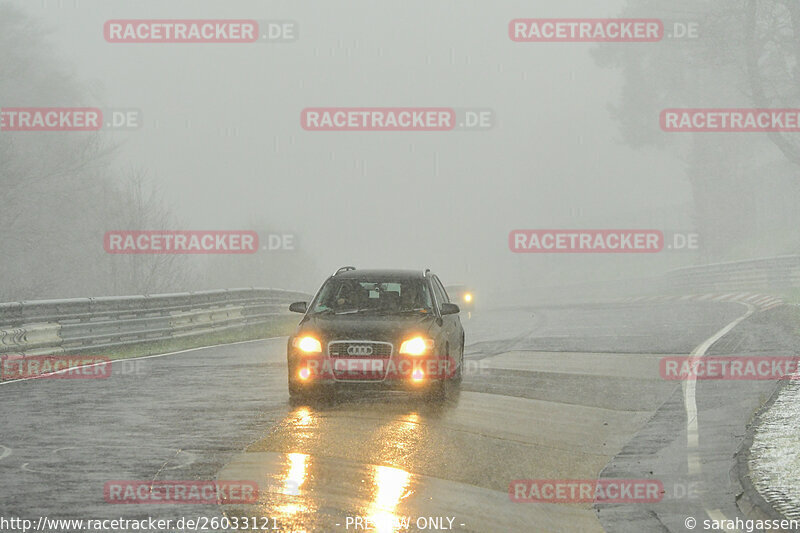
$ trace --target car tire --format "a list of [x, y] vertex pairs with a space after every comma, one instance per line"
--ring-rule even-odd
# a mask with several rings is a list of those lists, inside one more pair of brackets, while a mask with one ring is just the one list
[[316, 389], [313, 387], [305, 386], [293, 383], [290, 381], [288, 385], [290, 401], [294, 404], [310, 401], [318, 396]]
[[443, 401], [446, 397], [447, 389], [447, 380], [442, 379], [430, 384], [428, 389], [426, 393], [426, 400], [439, 402]]
[[460, 386], [463, 378], [464, 358], [464, 351], [465, 349], [464, 344], [465, 342], [463, 338], [462, 339], [460, 350], [460, 355], [458, 363], [458, 367], [452, 379], [452, 381], [455, 385]]
[[289, 392], [290, 400], [293, 403], [304, 400], [308, 398], [308, 390], [304, 388], [289, 382], [288, 387]]
[[332, 401], [335, 397], [335, 393], [333, 389], [326, 386], [312, 386], [295, 384], [289, 383], [290, 405], [310, 405], [318, 403], [323, 403]]
[[[448, 378], [447, 376], [440, 376], [440, 379], [430, 384], [426, 394], [426, 399], [432, 401], [442, 401], [446, 398], [448, 385], [452, 378]], [[445, 350], [445, 357], [449, 358], [449, 343]]]

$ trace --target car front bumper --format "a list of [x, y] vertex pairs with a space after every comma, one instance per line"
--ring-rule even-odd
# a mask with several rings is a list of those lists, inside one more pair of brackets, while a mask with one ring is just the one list
[[298, 387], [325, 386], [351, 386], [355, 388], [365, 388], [406, 390], [423, 389], [429, 384], [444, 381], [451, 378], [456, 370], [455, 363], [448, 358], [434, 355], [419, 357], [404, 357], [395, 355], [386, 359], [347, 358], [324, 356], [297, 356], [289, 358], [289, 379], [292, 384]]

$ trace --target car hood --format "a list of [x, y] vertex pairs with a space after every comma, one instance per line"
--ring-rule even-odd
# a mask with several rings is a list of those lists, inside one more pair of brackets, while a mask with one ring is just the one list
[[321, 341], [328, 342], [334, 340], [370, 340], [396, 343], [401, 339], [412, 334], [424, 334], [428, 332], [435, 319], [434, 315], [368, 315], [347, 314], [335, 315], [309, 316], [300, 326], [298, 334], [315, 334], [322, 337]]

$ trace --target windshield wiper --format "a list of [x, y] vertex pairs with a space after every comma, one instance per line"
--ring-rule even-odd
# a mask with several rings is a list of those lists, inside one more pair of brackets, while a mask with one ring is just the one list
[[375, 308], [369, 307], [371, 308], [347, 309], [349, 310], [336, 311], [332, 309], [327, 309], [314, 314], [328, 314], [332, 313], [336, 315], [357, 314], [372, 312], [379, 314], [393, 314], [416, 313], [428, 313], [430, 309], [424, 308], [404, 309], [400, 310], [394, 309], [389, 309]]
[[350, 309], [339, 311], [335, 311], [336, 316], [337, 315], [352, 314], [356, 314], [368, 311], [376, 311], [376, 309], [372, 308], [362, 308], [358, 309]]
[[414, 313], [426, 313], [429, 311], [424, 308], [417, 308], [413, 309], [378, 309], [380, 314], [394, 315]]

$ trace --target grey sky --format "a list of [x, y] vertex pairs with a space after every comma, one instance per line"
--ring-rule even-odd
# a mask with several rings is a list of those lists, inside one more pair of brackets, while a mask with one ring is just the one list
[[[52, 30], [49, 37], [59, 60], [89, 86], [101, 107], [140, 107], [146, 123], [140, 131], [114, 133], [111, 138], [122, 143], [117, 165], [147, 170], [186, 228], [244, 228], [251, 218], [267, 219], [275, 230], [296, 233], [301, 247], [318, 257], [323, 270], [345, 263], [367, 266], [432, 266], [449, 278], [464, 278], [541, 264], [533, 257], [514, 258], [505, 244], [509, 229], [581, 226], [608, 218], [619, 225], [621, 214], [688, 202], [690, 193], [682, 162], [663, 154], [634, 151], [623, 145], [606, 108], [620, 86], [619, 73], [598, 68], [588, 54], [595, 44], [524, 44], [511, 42], [506, 33], [509, 20], [519, 17], [614, 17], [621, 2], [576, 1], [464, 3], [411, 1], [390, 8], [370, 2], [348, 2], [346, 7], [310, 2], [82, 1], [13, 2]], [[300, 127], [300, 111], [307, 106], [434, 106], [493, 109], [498, 123], [491, 131], [367, 133], [307, 132]], [[298, 21], [300, 34], [297, 42], [274, 44], [110, 44], [103, 41], [102, 24], [110, 18], [243, 18]]]

